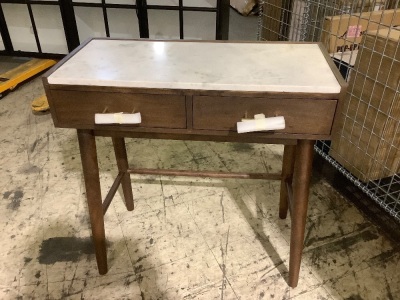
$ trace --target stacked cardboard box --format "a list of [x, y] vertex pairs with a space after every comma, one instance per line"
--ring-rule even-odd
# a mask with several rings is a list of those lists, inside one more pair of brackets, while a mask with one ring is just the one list
[[356, 72], [351, 77], [341, 120], [342, 130], [333, 133], [330, 155], [334, 158], [354, 175], [364, 182], [394, 175], [400, 171], [400, 95], [399, 91], [400, 75], [400, 52], [399, 47], [400, 31], [393, 28], [386, 28], [365, 33], [357, 58], [355, 65]]
[[358, 52], [358, 50], [353, 50], [355, 51], [342, 52], [334, 53], [334, 54], [330, 56], [332, 57], [334, 62], [345, 80], [348, 82], [351, 77], [352, 70], [354, 69], [354, 66]]
[[349, 12], [356, 13], [381, 10], [385, 8], [385, 0], [339, 0], [339, 4], [343, 11], [347, 8]]
[[329, 16], [325, 17], [321, 39], [329, 53], [352, 51], [358, 49], [363, 35], [367, 31], [372, 31], [387, 28], [391, 26], [400, 25], [400, 9], [388, 10], [368, 12], [350, 15], [346, 14], [335, 16]]
[[261, 32], [261, 38], [268, 41], [277, 41], [281, 40], [282, 36], [281, 29], [282, 21], [281, 19], [283, 11], [282, 2], [281, 0], [270, 0], [264, 2], [263, 7], [263, 16]]
[[326, 15], [331, 15], [341, 10], [336, 7], [336, 5], [333, 5], [331, 0], [314, 0], [310, 1], [300, 0], [270, 0], [264, 1], [263, 10], [263, 16], [261, 37], [266, 40], [271, 41], [285, 40], [292, 41], [319, 41], [325, 14]]

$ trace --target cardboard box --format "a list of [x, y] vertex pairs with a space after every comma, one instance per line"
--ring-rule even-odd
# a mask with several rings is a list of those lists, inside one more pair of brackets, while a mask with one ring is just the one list
[[318, 2], [313, 1], [309, 2], [302, 0], [285, 1], [279, 0], [270, 0], [264, 1], [263, 8], [263, 15], [261, 37], [266, 40], [271, 41], [320, 41], [320, 37], [322, 29], [323, 22], [325, 15], [332, 15], [340, 9], [327, 0], [325, 0]]
[[261, 39], [269, 41], [277, 41], [281, 40], [282, 35], [281, 30], [281, 17], [283, 9], [281, 6], [281, 0], [270, 0], [263, 3], [263, 16], [261, 30]]
[[358, 54], [358, 50], [353, 50], [355, 51], [342, 52], [334, 53], [334, 54], [330, 56], [332, 57], [335, 64], [338, 68], [341, 74], [346, 81], [349, 81], [353, 69], [355, 64], [356, 58]]
[[372, 31], [382, 29], [386, 29], [392, 26], [400, 25], [400, 9], [394, 10], [387, 10], [367, 12], [351, 15], [346, 14], [337, 16], [331, 16], [325, 17], [321, 37], [321, 41], [330, 53], [350, 51], [358, 49], [363, 35], [367, 31]]
[[400, 31], [393, 28], [369, 32], [365, 34], [356, 60], [355, 67], [356, 72], [351, 76], [341, 119], [342, 130], [333, 133], [331, 147], [329, 154], [359, 179], [365, 182], [391, 176], [400, 172], [400, 95], [398, 91], [398, 84], [400, 80], [400, 51], [397, 51], [400, 37]]
[[253, 10], [257, 3], [257, 1], [255, 0], [230, 0], [230, 3], [231, 7], [238, 11], [241, 14], [245, 16], [249, 15]]
[[386, 1], [384, 0], [339, 0], [339, 7], [343, 10], [341, 11], [346, 11], [354, 13], [359, 13], [364, 12], [381, 10], [385, 8]]

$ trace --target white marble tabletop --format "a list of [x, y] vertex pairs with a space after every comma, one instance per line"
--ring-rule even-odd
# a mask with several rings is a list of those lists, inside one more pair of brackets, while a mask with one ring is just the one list
[[317, 44], [261, 43], [237, 43], [150, 41], [114, 40], [107, 39], [103, 40], [92, 40], [52, 74], [47, 78], [50, 84], [153, 88], [212, 90], [254, 91], [288, 92], [333, 93], [339, 93], [341, 88], [319, 48]]

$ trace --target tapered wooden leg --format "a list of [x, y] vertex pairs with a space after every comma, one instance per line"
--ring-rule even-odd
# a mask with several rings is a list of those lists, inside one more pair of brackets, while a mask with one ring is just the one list
[[281, 219], [285, 219], [287, 216], [289, 202], [288, 204], [288, 195], [287, 191], [286, 182], [291, 182], [292, 180], [294, 167], [295, 157], [295, 153], [296, 145], [285, 145], [284, 149], [282, 169], [282, 176], [280, 193], [279, 216]]
[[106, 242], [105, 237], [104, 220], [99, 175], [99, 171], [97, 157], [95, 138], [92, 131], [88, 130], [77, 130], [81, 157], [85, 183], [87, 200], [90, 218], [92, 233], [95, 249], [96, 257], [98, 268], [100, 274], [106, 274], [108, 270], [107, 263]]
[[121, 183], [125, 201], [126, 206], [128, 211], [132, 211], [134, 208], [132, 188], [130, 177], [130, 175], [127, 171], [129, 165], [127, 160], [127, 156], [125, 142], [123, 138], [117, 138], [112, 138], [118, 169], [118, 170], [124, 174]]
[[289, 275], [289, 287], [296, 287], [298, 283], [301, 260], [302, 253], [304, 242], [304, 236], [307, 212], [310, 180], [312, 168], [313, 146], [315, 141], [303, 140], [299, 140], [296, 147], [295, 164], [293, 180], [293, 210], [291, 214], [291, 227], [290, 250]]

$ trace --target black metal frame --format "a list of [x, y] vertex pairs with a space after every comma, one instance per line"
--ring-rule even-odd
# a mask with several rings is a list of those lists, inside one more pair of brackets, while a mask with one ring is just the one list
[[6, 50], [7, 51], [12, 52], [14, 51], [12, 43], [8, 29], [2, 8], [0, 4], [0, 33], [2, 37], [3, 43]]
[[180, 39], [184, 39], [184, 29], [183, 11], [212, 12], [216, 13], [216, 34], [215, 39], [220, 40], [227, 40], [229, 32], [229, 12], [230, 0], [217, 0], [217, 4], [216, 7], [203, 7], [187, 6], [183, 6], [183, 0], [179, 0], [179, 6], [151, 5], [147, 5], [146, 14], [148, 10], [169, 10], [178, 11], [179, 15]]
[[[229, 0], [217, 0], [217, 4], [215, 8], [201, 7], [191, 7], [183, 5], [183, 0], [179, 0], [179, 6], [148, 5], [146, 0], [136, 0], [136, 5], [132, 4], [112, 4], [102, 0], [101, 3], [73, 2], [73, 0], [46, 1], [24, 0], [0, 0], [0, 31], [3, 41], [5, 50], [0, 51], [0, 55], [41, 57], [52, 58], [63, 57], [65, 54], [43, 53], [32, 10], [32, 5], [44, 5], [59, 6], [68, 50], [70, 52], [80, 45], [79, 35], [75, 16], [74, 7], [97, 7], [102, 9], [105, 27], [106, 36], [110, 38], [110, 33], [107, 10], [109, 8], [130, 9], [135, 10], [138, 18], [139, 32], [140, 38], [149, 38], [148, 14], [148, 10], [175, 10], [179, 11], [180, 39], [184, 39], [184, 30], [183, 11], [216, 12], [216, 34], [215, 38], [219, 40], [228, 39], [229, 25]], [[5, 3], [14, 4], [26, 4], [28, 10], [37, 47], [39, 52], [16, 51], [14, 49], [1, 4]]]

